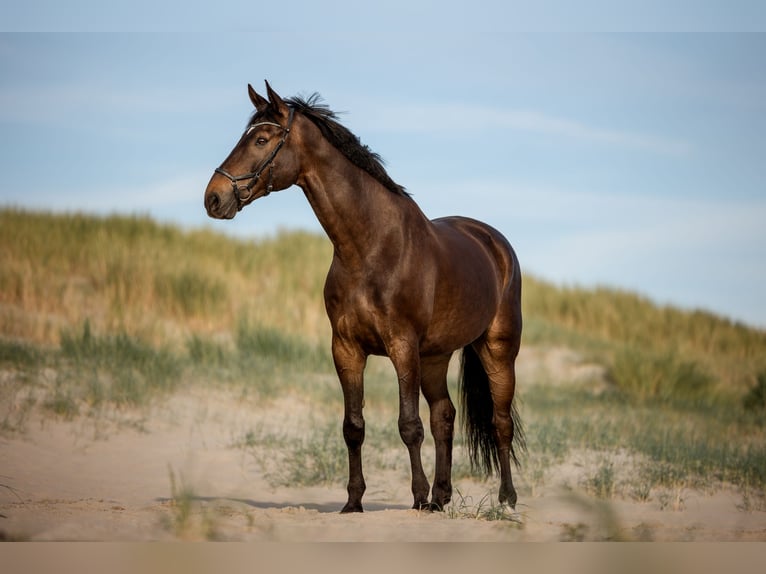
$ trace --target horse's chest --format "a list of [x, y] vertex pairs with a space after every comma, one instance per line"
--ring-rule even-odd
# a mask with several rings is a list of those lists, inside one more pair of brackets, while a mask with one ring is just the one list
[[349, 285], [344, 289], [333, 289], [330, 297], [326, 299], [327, 307], [330, 320], [340, 323], [341, 319], [347, 322], [351, 321], [359, 325], [368, 325], [373, 326], [379, 322], [390, 310], [384, 295], [376, 288], [363, 285]]

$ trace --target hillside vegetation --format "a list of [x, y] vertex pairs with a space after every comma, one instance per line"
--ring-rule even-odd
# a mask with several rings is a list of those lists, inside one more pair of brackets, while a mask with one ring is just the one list
[[[326, 343], [330, 331], [323, 307], [322, 288], [333, 250], [326, 237], [302, 232], [283, 233], [274, 238], [253, 241], [239, 240], [206, 230], [185, 231], [142, 217], [96, 217], [84, 215], [55, 215], [6, 209], [0, 211], [0, 333], [4, 339], [47, 345], [58, 345], [62, 332], [80, 328], [87, 321], [94, 334], [128, 334], [151, 344], [182, 346], [193, 336], [212, 336], [227, 342], [244, 323], [269, 328], [313, 345]], [[630, 361], [631, 354], [648, 362], [680, 362], [704, 372], [725, 386], [743, 388], [766, 367], [766, 333], [703, 311], [687, 311], [656, 305], [642, 296], [614, 289], [562, 287], [525, 275], [523, 299], [525, 323], [524, 337], [527, 344], [562, 344], [582, 350], [602, 361]]]
[[[333, 250], [324, 236], [294, 231], [255, 241], [235, 239], [207, 230], [186, 231], [142, 217], [64, 215], [0, 209], [0, 430], [16, 432], [37, 405], [66, 418], [92, 413], [107, 405], [142, 405], [154, 396], [197, 382], [249, 385], [242, 391], [268, 397], [291, 388], [319, 397], [317, 404], [337, 408], [340, 398], [329, 353], [329, 326], [323, 306], [322, 288]], [[629, 487], [647, 500], [653, 489], [721, 480], [741, 486], [745, 500], [762, 499], [766, 478], [766, 333], [699, 310], [691, 312], [657, 305], [638, 295], [608, 288], [590, 289], [557, 286], [532, 276], [524, 276], [524, 348], [570, 348], [587, 362], [602, 366], [609, 391], [595, 393], [581, 387], [519, 381], [534, 480], [542, 480], [546, 470], [573, 449], [638, 452], [650, 462], [638, 473], [644, 482]], [[396, 406], [396, 385], [370, 385], [367, 398], [383, 393], [389, 409]], [[595, 485], [614, 479], [612, 463], [606, 461], [593, 478]], [[342, 442], [329, 449], [340, 454], [339, 473], [344, 474]], [[326, 447], [299, 445], [303, 452], [322, 453]], [[333, 425], [332, 440], [343, 441]], [[249, 445], [257, 433], [242, 440]]]

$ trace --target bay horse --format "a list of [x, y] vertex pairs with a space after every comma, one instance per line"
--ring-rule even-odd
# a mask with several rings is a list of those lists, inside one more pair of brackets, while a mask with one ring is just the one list
[[[302, 189], [335, 250], [324, 288], [324, 300], [332, 331], [332, 355], [344, 398], [343, 436], [348, 450], [348, 499], [341, 512], [363, 512], [362, 499], [365, 489], [361, 450], [365, 435], [363, 374], [369, 354], [390, 357], [399, 383], [399, 433], [409, 452], [414, 509], [442, 510], [451, 498], [452, 447], [456, 412], [446, 382], [451, 355], [462, 348], [460, 380], [461, 407], [472, 466], [500, 473], [499, 502], [515, 507], [517, 496], [512, 480], [510, 459], [520, 465], [514, 447], [526, 448], [515, 401], [515, 363], [521, 340], [521, 274], [517, 257], [507, 240], [489, 225], [465, 217], [447, 217], [429, 221], [406, 190], [389, 177], [380, 158], [337, 121], [337, 117], [318, 97], [282, 99], [266, 81], [267, 99], [248, 86], [249, 97], [255, 108], [243, 136], [211, 178], [203, 199], [209, 217], [228, 220], [255, 200], [297, 184]], [[421, 391], [430, 409], [430, 427], [435, 443], [435, 470], [430, 502], [428, 481], [420, 461], [424, 429], [418, 412]]]

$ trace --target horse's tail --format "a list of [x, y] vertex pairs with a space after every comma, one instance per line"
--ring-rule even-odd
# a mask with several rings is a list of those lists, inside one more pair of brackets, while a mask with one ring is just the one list
[[[494, 408], [489, 385], [489, 378], [476, 352], [470, 344], [463, 348], [460, 368], [459, 385], [461, 397], [462, 424], [466, 435], [472, 468], [483, 468], [489, 476], [493, 470], [499, 471], [498, 445], [492, 421]], [[523, 427], [514, 400], [511, 409], [511, 415], [514, 429], [513, 441], [522, 451], [527, 449]], [[521, 466], [512, 443], [510, 454], [516, 466]]]

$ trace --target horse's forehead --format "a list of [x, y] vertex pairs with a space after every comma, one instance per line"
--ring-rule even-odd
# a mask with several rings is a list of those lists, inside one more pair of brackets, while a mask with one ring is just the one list
[[275, 121], [275, 116], [269, 108], [262, 111], [257, 111], [253, 112], [248, 121], [248, 127], [256, 123], [264, 121]]

